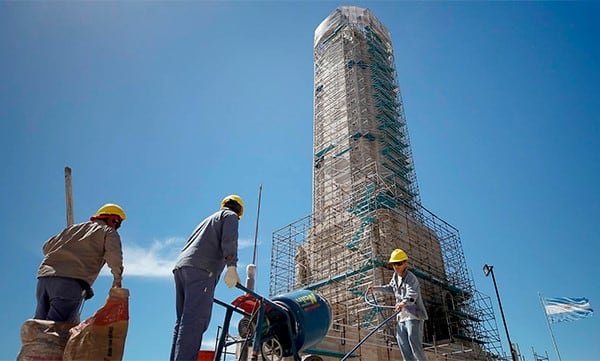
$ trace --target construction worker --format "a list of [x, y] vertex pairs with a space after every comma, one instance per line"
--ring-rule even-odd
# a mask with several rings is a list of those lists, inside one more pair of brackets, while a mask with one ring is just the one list
[[215, 287], [223, 269], [227, 266], [224, 282], [231, 288], [241, 281], [237, 272], [238, 230], [238, 225], [244, 211], [244, 205], [242, 199], [237, 195], [229, 195], [222, 200], [220, 209], [199, 223], [192, 233], [177, 259], [173, 270], [176, 290], [176, 320], [170, 358], [171, 361], [178, 360], [197, 360], [202, 341], [203, 334], [208, 327], [211, 317]]
[[422, 298], [418, 279], [413, 273], [408, 270], [408, 256], [402, 249], [395, 249], [391, 254], [388, 263], [394, 269], [394, 274], [389, 284], [382, 286], [369, 286], [369, 292], [378, 291], [394, 293], [396, 300], [395, 309], [399, 311], [396, 337], [400, 350], [405, 361], [425, 361], [426, 358], [423, 346], [423, 336], [424, 322], [428, 317]]
[[44, 243], [43, 250], [44, 258], [38, 270], [37, 296], [36, 319], [75, 323], [79, 322], [79, 309], [84, 299], [90, 299], [93, 295], [92, 286], [105, 263], [109, 265], [113, 276], [112, 287], [120, 288], [123, 270], [123, 260], [120, 236], [117, 231], [126, 216], [122, 208], [116, 204], [105, 204], [86, 222], [68, 226], [59, 234], [52, 237]]

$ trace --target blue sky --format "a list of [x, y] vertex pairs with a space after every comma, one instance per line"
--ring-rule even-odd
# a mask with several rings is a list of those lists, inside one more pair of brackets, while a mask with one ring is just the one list
[[[467, 264], [478, 289], [492, 298], [505, 351], [506, 343], [492, 281], [481, 272], [484, 263], [493, 264], [512, 341], [518, 344], [526, 360], [533, 360], [532, 348], [557, 360], [537, 292], [549, 297], [588, 296], [593, 307], [600, 309], [600, 268], [598, 261], [600, 226], [600, 119], [598, 115], [600, 74], [599, 24], [600, 2], [328, 2], [71, 1], [25, 2], [1, 1], [0, 8], [0, 148], [2, 155], [0, 227], [5, 249], [0, 253], [3, 321], [0, 360], [14, 360], [20, 347], [19, 330], [23, 321], [34, 315], [36, 275], [43, 242], [65, 226], [64, 166], [72, 167], [75, 221], [85, 221], [102, 203], [117, 202], [129, 215], [121, 230], [126, 266], [123, 286], [130, 289], [130, 324], [125, 353], [125, 360], [167, 360], [174, 321], [174, 288], [170, 269], [179, 250], [196, 223], [218, 208], [221, 197], [232, 192], [242, 195], [248, 209], [240, 224], [240, 274], [252, 257], [259, 184], [263, 184], [258, 253], [258, 293], [268, 295], [271, 232], [311, 212], [313, 37], [316, 26], [340, 4], [366, 6], [390, 29], [423, 205], [460, 230]], [[600, 316], [553, 326], [562, 360], [600, 360]], [[102, 275], [95, 284], [96, 297], [84, 305], [83, 317], [88, 317], [104, 302], [111, 279]], [[223, 319], [223, 309], [215, 305], [211, 327], [204, 336], [208, 349]], [[228, 303], [241, 293], [218, 283], [216, 297]]]

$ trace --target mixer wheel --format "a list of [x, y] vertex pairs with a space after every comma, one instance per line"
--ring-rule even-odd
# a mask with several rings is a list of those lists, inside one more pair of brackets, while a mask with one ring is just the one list
[[253, 336], [255, 328], [256, 328], [256, 322], [251, 319], [247, 317], [244, 317], [239, 321], [238, 326], [238, 332], [240, 337], [244, 338], [248, 338]]
[[276, 338], [272, 338], [262, 343], [261, 351], [263, 358], [263, 360], [268, 361], [283, 361], [283, 348], [280, 342]]

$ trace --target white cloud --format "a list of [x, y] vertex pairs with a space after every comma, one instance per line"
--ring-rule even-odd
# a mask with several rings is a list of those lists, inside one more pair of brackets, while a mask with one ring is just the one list
[[163, 241], [155, 241], [149, 248], [145, 248], [135, 245], [124, 245], [123, 249], [125, 273], [127, 277], [172, 277], [172, 270], [178, 255], [185, 240], [181, 238], [170, 238]]
[[216, 338], [207, 339], [203, 338], [202, 342], [201, 349], [206, 350], [213, 350], [217, 347], [214, 346], [218, 343], [217, 342]]
[[[165, 240], [156, 240], [147, 248], [131, 243], [123, 245], [124, 263], [124, 275], [127, 277], [140, 277], [157, 278], [172, 277], [172, 270], [176, 260], [186, 240], [182, 238], [173, 237]], [[253, 247], [253, 240], [241, 239], [238, 242], [238, 249]], [[103, 276], [112, 276], [109, 269], [105, 266], [100, 275]]]
[[[242, 249], [254, 247], [254, 240], [246, 239], [239, 239], [238, 242], [238, 248], [239, 250]], [[258, 242], [256, 243], [260, 244], [260, 242]]]

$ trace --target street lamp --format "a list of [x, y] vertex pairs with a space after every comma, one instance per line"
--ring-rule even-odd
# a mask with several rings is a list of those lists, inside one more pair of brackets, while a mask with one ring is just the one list
[[493, 270], [493, 266], [490, 266], [486, 264], [483, 267], [483, 271], [486, 277], [491, 274], [495, 290], [497, 297], [502, 318], [508, 341], [509, 348], [513, 361], [519, 361], [518, 356], [515, 349], [514, 349], [510, 338], [508, 329], [505, 318], [501, 301], [494, 274]]

